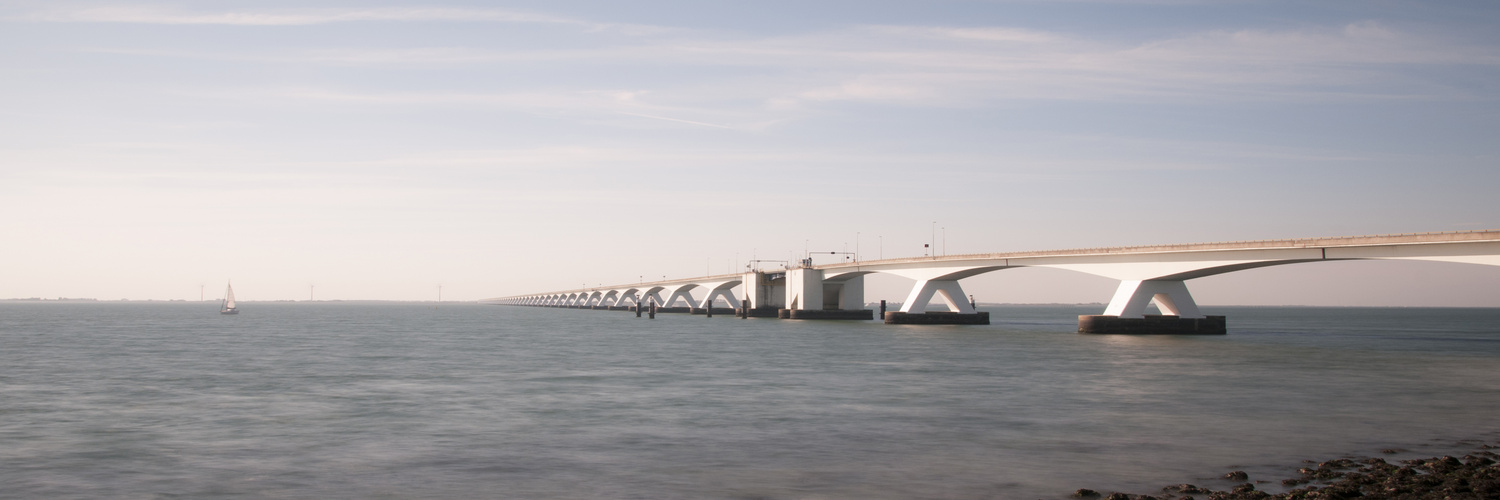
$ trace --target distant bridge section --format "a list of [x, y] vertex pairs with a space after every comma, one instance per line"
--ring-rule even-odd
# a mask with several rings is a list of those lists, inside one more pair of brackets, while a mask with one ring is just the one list
[[[685, 302], [688, 310], [707, 308], [720, 299], [731, 307], [747, 311], [775, 309], [785, 317], [849, 317], [828, 311], [857, 311], [864, 308], [863, 276], [885, 272], [916, 281], [899, 310], [884, 315], [887, 322], [946, 323], [975, 323], [976, 311], [958, 281], [994, 271], [1023, 267], [1041, 267], [1071, 270], [1120, 280], [1120, 284], [1102, 315], [1080, 317], [1080, 331], [1195, 333], [1223, 333], [1223, 318], [1203, 316], [1186, 286], [1187, 280], [1242, 270], [1286, 264], [1350, 260], [1426, 260], [1500, 266], [1500, 230], [1248, 241], [933, 256], [801, 266], [770, 272], [762, 271], [486, 299], [486, 303], [591, 308], [628, 308], [647, 304], [670, 308]], [[935, 299], [942, 302], [949, 312], [934, 317], [926, 310]], [[706, 297], [694, 303], [691, 291], [700, 287], [707, 290]], [[1154, 302], [1162, 314], [1148, 318], [1145, 311]]]

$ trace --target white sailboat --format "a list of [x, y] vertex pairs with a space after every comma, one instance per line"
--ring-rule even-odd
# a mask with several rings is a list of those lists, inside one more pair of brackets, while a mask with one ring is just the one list
[[227, 285], [225, 298], [221, 306], [220, 314], [238, 314], [232, 286]]

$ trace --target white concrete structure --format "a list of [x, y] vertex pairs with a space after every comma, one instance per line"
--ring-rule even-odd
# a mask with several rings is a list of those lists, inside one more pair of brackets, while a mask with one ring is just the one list
[[[1274, 265], [1341, 260], [1385, 259], [1442, 261], [1500, 266], [1500, 230], [1480, 231], [1299, 239], [939, 256], [843, 263], [794, 268], [778, 272], [712, 276], [641, 284], [487, 299], [486, 303], [555, 306], [619, 306], [636, 295], [666, 307], [683, 300], [697, 308], [721, 298], [732, 307], [739, 307], [742, 298], [755, 307], [782, 307], [790, 309], [860, 309], [864, 307], [863, 276], [874, 273], [889, 273], [917, 281], [902, 305], [901, 312], [922, 313], [935, 298], [959, 314], [975, 312], [958, 280], [981, 274], [1018, 267], [1042, 267], [1066, 269], [1120, 280], [1120, 284], [1103, 315], [1140, 319], [1153, 301], [1163, 314], [1189, 318], [1203, 318], [1185, 283], [1190, 279]], [[694, 303], [691, 290], [705, 288], [706, 296]]]

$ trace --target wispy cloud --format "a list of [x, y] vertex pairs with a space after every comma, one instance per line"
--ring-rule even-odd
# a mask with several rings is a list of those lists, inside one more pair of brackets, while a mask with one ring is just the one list
[[[1491, 47], [1469, 46], [1405, 32], [1371, 21], [1329, 28], [1276, 31], [1258, 30], [1214, 31], [1128, 44], [1100, 41], [1065, 34], [1001, 29], [897, 28], [882, 26], [847, 32], [778, 40], [760, 40], [741, 53], [744, 57], [764, 56], [837, 70], [847, 68], [852, 72], [835, 83], [800, 92], [790, 98], [815, 100], [922, 101], [966, 105], [993, 100], [1022, 99], [1072, 99], [1095, 100], [1198, 97], [1242, 99], [1412, 98], [1462, 98], [1462, 93], [1427, 71], [1444, 66], [1500, 66], [1500, 52]], [[1413, 71], [1413, 65], [1430, 70]]]
[[616, 113], [630, 116], [634, 116], [659, 120], [703, 126], [717, 128], [722, 128], [727, 129], [734, 128], [728, 126], [702, 122], [675, 118], [639, 113], [620, 111]]
[[483, 107], [548, 112], [562, 111], [584, 113], [586, 117], [629, 116], [702, 127], [751, 131], [762, 129], [775, 121], [760, 111], [710, 106], [702, 107], [653, 103], [642, 97], [651, 93], [645, 90], [572, 90], [542, 89], [530, 91], [477, 93], [471, 92], [432, 91], [384, 92], [314, 87], [295, 87], [266, 89], [240, 88], [186, 92], [193, 97], [237, 101], [260, 102], [270, 99], [335, 104], [414, 106]]
[[882, 33], [903, 36], [942, 39], [974, 40], [988, 42], [1045, 43], [1054, 43], [1068, 39], [1055, 33], [1020, 28], [1000, 27], [959, 28], [951, 27], [879, 25], [863, 28], [871, 32]]
[[486, 22], [572, 25], [592, 30], [612, 30], [629, 34], [647, 34], [663, 32], [664, 28], [654, 26], [597, 22], [530, 12], [499, 9], [403, 7], [290, 9], [254, 10], [219, 12], [194, 11], [147, 6], [104, 6], [98, 7], [53, 8], [33, 11], [7, 17], [11, 21], [67, 23], [115, 23], [181, 25], [295, 26], [356, 22]]
[[[323, 64], [402, 68], [448, 67], [474, 69], [488, 65], [563, 62], [579, 64], [636, 65], [670, 68], [675, 78], [651, 84], [658, 105], [674, 98], [706, 102], [753, 99], [769, 109], [790, 110], [801, 104], [835, 101], [882, 102], [907, 105], [968, 106], [990, 102], [1021, 99], [1103, 100], [1201, 98], [1243, 100], [1464, 98], [1464, 91], [1442, 77], [1412, 67], [1500, 66], [1500, 50], [1406, 32], [1377, 22], [1287, 30], [1231, 30], [1188, 33], [1180, 36], [1127, 43], [1099, 40], [1073, 34], [1004, 27], [866, 26], [773, 37], [736, 38], [731, 35], [681, 31], [627, 39], [587, 40], [575, 47], [474, 47], [324, 48], [234, 53], [170, 49], [89, 48], [106, 53], [301, 64]], [[578, 25], [601, 29], [607, 25], [544, 15], [486, 10], [436, 9], [386, 9], [268, 14], [162, 14], [124, 8], [118, 11], [71, 11], [60, 19], [181, 22], [312, 23], [358, 20], [485, 20]], [[726, 68], [754, 69], [754, 87], [720, 77]]]
[[[1281, 30], [1253, 29], [1189, 32], [1176, 36], [1126, 42], [1072, 33], [1002, 26], [868, 25], [768, 36], [610, 24], [546, 14], [498, 9], [408, 8], [194, 11], [139, 7], [102, 7], [39, 11], [19, 16], [37, 22], [101, 22], [275, 26], [377, 21], [406, 22], [490, 22], [544, 24], [596, 32], [622, 30], [645, 36], [576, 36], [565, 45], [542, 43], [517, 46], [508, 41], [466, 46], [239, 48], [96, 47], [79, 50], [105, 54], [278, 64], [344, 66], [396, 71], [420, 71], [434, 68], [478, 74], [499, 69], [525, 77], [504, 79], [504, 88], [477, 88], [427, 80], [389, 90], [373, 79], [355, 85], [319, 83], [269, 88], [202, 89], [196, 95], [226, 99], [269, 99], [398, 106], [483, 106], [540, 112], [565, 111], [586, 122], [639, 128], [647, 121], [752, 132], [795, 120], [838, 103], [910, 107], [981, 107], [1033, 100], [1158, 102], [1207, 101], [1452, 100], [1487, 98], [1488, 92], [1442, 76], [1450, 68], [1500, 65], [1500, 51], [1369, 21]], [[604, 67], [635, 73], [647, 67], [671, 77], [630, 79], [631, 89], [603, 88], [594, 76]], [[560, 67], [584, 68], [588, 71], [554, 71]]]
[[[644, 173], [659, 183], [658, 175], [676, 178], [707, 165], [770, 176], [792, 175], [846, 186], [870, 181], [873, 187], [890, 185], [880, 177], [919, 170], [936, 175], [965, 173], [969, 178], [1012, 181], [1025, 178], [1083, 176], [1105, 173], [1223, 170], [1271, 159], [1293, 162], [1303, 166], [1410, 160], [1383, 154], [1353, 157], [1344, 152], [1223, 142], [1159, 141], [1131, 137], [1071, 136], [1050, 139], [1051, 146], [1096, 151], [1062, 158], [1048, 152], [1048, 147], [1003, 152], [897, 153], [841, 149], [750, 149], [729, 147], [665, 148], [651, 146], [560, 145], [501, 149], [445, 150], [355, 154], [337, 161], [288, 158], [276, 151], [221, 144], [101, 142], [64, 148], [0, 149], [0, 175], [24, 184], [75, 183], [85, 180], [102, 185], [161, 184], [165, 178], [173, 182], [216, 183], [246, 187], [303, 183], [311, 185], [438, 185], [466, 190], [475, 178], [502, 179], [524, 191], [533, 183], [556, 177], [559, 168], [600, 179], [619, 172], [630, 178]], [[868, 178], [852, 179], [847, 173], [856, 171]]]

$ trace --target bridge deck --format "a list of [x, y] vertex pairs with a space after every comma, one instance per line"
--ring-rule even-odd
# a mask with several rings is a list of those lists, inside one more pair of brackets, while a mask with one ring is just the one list
[[1378, 235], [1261, 240], [1089, 248], [930, 256], [837, 263], [812, 266], [821, 269], [826, 269], [917, 262], [1011, 259], [1039, 257], [1129, 254], [1241, 250], [1258, 249], [1355, 247], [1484, 241], [1500, 241], [1500, 230], [1482, 230], [1476, 231], [1436, 232]]
[[[812, 266], [813, 269], [839, 270], [862, 267], [899, 267], [903, 264], [929, 264], [933, 263], [1057, 257], [1113, 255], [1134, 255], [1256, 250], [1377, 247], [1470, 242], [1500, 242], [1500, 230], [1479, 230], [1475, 231], [1436, 232], [1379, 235], [1305, 238], [1110, 247], [928, 256], [832, 263]], [[742, 274], [729, 274], [654, 281], [634, 284], [621, 284], [556, 291], [525, 296], [585, 293], [625, 289], [647, 289], [659, 286], [672, 286], [696, 283], [740, 280]], [[524, 296], [492, 298], [484, 301], [502, 301]]]

